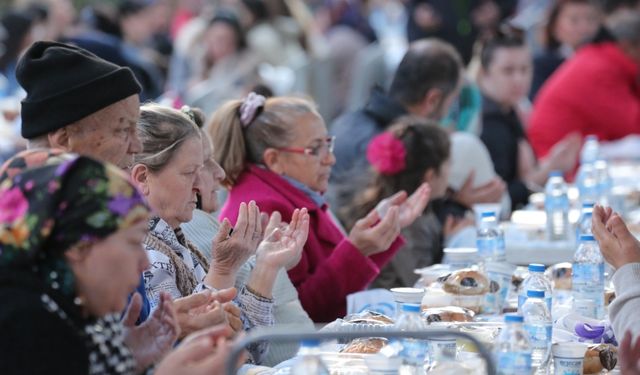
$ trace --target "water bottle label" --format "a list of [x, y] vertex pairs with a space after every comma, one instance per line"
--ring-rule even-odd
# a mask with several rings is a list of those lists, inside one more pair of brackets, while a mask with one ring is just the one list
[[592, 317], [599, 319], [604, 317], [604, 263], [594, 264], [574, 263], [572, 269], [572, 287], [574, 300], [593, 300], [595, 303], [596, 316]]
[[543, 349], [545, 350], [550, 347], [552, 335], [552, 325], [536, 325], [524, 324], [524, 330], [527, 332], [532, 349]]
[[531, 357], [531, 353], [513, 352], [502, 352], [498, 354], [496, 362], [498, 375], [506, 375], [529, 374], [531, 373], [532, 362]]
[[486, 239], [482, 238], [478, 238], [476, 242], [478, 250], [478, 255], [483, 258], [493, 258], [496, 253], [497, 243], [495, 238]]
[[402, 339], [401, 343], [403, 347], [402, 351], [400, 352], [400, 356], [412, 362], [417, 363], [423, 363], [428, 353], [429, 347], [428, 342], [422, 340], [412, 339]]
[[438, 360], [444, 356], [447, 356], [451, 358], [455, 358], [457, 354], [457, 350], [456, 339], [451, 339], [435, 340], [431, 339], [433, 340], [429, 340], [429, 360], [431, 361]]
[[[521, 309], [528, 297], [525, 295], [521, 294], [519, 295], [518, 296], [518, 311], [521, 311]], [[545, 301], [550, 313], [552, 310], [552, 306], [553, 302], [551, 296], [545, 296]]]

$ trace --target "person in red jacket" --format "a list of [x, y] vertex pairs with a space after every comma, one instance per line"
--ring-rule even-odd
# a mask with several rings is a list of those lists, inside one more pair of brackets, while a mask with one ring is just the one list
[[555, 144], [572, 132], [579, 132], [583, 135], [595, 134], [600, 141], [615, 141], [632, 134], [640, 134], [640, 85], [638, 81], [640, 58], [640, 11], [625, 9], [619, 10], [609, 16], [606, 23], [608, 34], [598, 42], [583, 48], [570, 60], [561, 66], [540, 90], [532, 112], [528, 135], [537, 157], [544, 157], [550, 152]]
[[332, 152], [333, 138], [329, 138], [325, 123], [309, 101], [295, 98], [265, 98], [251, 93], [245, 100], [228, 102], [215, 113], [209, 125], [209, 130], [214, 142], [214, 157], [226, 172], [225, 185], [231, 190], [220, 216], [235, 222], [239, 204], [253, 199], [264, 213], [280, 212], [283, 221], [288, 222], [295, 208], [307, 207], [310, 218], [308, 239], [300, 259], [293, 259], [287, 273], [296, 287], [302, 305], [314, 322], [329, 322], [346, 314], [346, 296], [366, 288], [405, 242], [399, 235], [401, 229], [411, 224], [425, 208], [429, 198], [430, 188], [426, 183], [408, 198], [406, 194], [395, 195], [391, 207], [384, 213], [374, 210], [356, 223], [350, 233], [345, 234], [327, 206], [322, 194], [327, 190], [329, 177], [335, 158]]

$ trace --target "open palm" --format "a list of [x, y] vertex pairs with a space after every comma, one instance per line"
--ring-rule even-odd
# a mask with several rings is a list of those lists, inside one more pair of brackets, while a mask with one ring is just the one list
[[[289, 269], [295, 266], [299, 261], [308, 236], [309, 222], [309, 216], [305, 207], [302, 210], [296, 209], [292, 216], [292, 220], [286, 228], [282, 230], [282, 225], [277, 225], [270, 223], [267, 228], [274, 228], [260, 244], [257, 251], [257, 256], [258, 260], [266, 265], [276, 268], [284, 267]], [[279, 220], [277, 217], [271, 220]]]
[[132, 352], [136, 360], [138, 369], [143, 370], [156, 363], [161, 359], [172, 349], [180, 331], [175, 310], [170, 296], [165, 293], [161, 293], [160, 298], [160, 303], [147, 320], [138, 326], [135, 326], [135, 322], [139, 314], [142, 302], [140, 295], [136, 293], [133, 298], [123, 320], [125, 342]]

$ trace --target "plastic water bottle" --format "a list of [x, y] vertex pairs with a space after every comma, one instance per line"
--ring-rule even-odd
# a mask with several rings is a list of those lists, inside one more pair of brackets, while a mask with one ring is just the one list
[[[402, 348], [399, 354], [402, 359], [402, 373], [415, 374], [424, 374], [424, 363], [428, 352], [429, 346], [427, 341], [418, 339], [405, 338], [401, 340]], [[396, 329], [402, 331], [423, 331], [427, 329], [426, 323], [422, 318], [420, 314], [420, 304], [410, 304], [406, 303], [402, 305], [402, 312], [395, 324]]]
[[483, 261], [496, 260], [500, 257], [500, 246], [499, 233], [496, 231], [497, 223], [495, 212], [481, 212], [481, 220], [478, 224], [476, 242], [479, 256]]
[[524, 330], [527, 332], [532, 351], [532, 368], [540, 370], [549, 365], [552, 334], [552, 321], [551, 314], [544, 299], [545, 297], [545, 292], [540, 290], [529, 290], [527, 293], [527, 299], [523, 306], [521, 311], [524, 321]]
[[591, 226], [592, 224], [592, 215], [594, 204], [593, 202], [583, 202], [582, 204], [581, 213], [578, 221], [576, 227], [576, 242], [579, 246], [580, 236], [584, 234], [592, 234]]
[[329, 375], [330, 373], [327, 367], [319, 355], [320, 350], [319, 349], [320, 342], [317, 340], [303, 340], [301, 343], [301, 347], [298, 352], [298, 358], [292, 366], [290, 372], [293, 375], [306, 375], [310, 374], [317, 375]]
[[560, 171], [552, 171], [545, 187], [545, 206], [547, 225], [547, 238], [551, 241], [560, 241], [567, 240], [569, 226], [568, 222], [569, 200], [567, 194], [567, 187]]
[[596, 202], [598, 198], [598, 190], [595, 166], [595, 164], [599, 156], [599, 145], [597, 137], [594, 135], [587, 135], [580, 154], [580, 165], [576, 177], [576, 185], [578, 188], [580, 196], [580, 200], [583, 202], [588, 201]]
[[530, 343], [528, 337], [523, 327], [523, 319], [522, 315], [508, 314], [505, 317], [505, 326], [498, 337], [494, 347], [494, 356], [498, 375], [518, 375], [531, 373], [532, 359], [532, 355]]
[[[593, 236], [594, 235], [582, 235], [580, 239], [580, 244], [574, 256], [572, 268], [572, 293], [574, 300], [574, 307], [580, 315], [600, 320], [604, 318], [604, 285], [605, 281], [604, 270], [604, 261], [598, 245]], [[585, 308], [590, 305], [592, 308]], [[584, 303], [588, 301], [592, 303]]]
[[598, 201], [598, 203], [604, 206], [608, 206], [610, 203], [611, 191], [613, 183], [609, 173], [608, 165], [606, 161], [602, 159], [598, 159], [594, 164], [594, 171], [596, 183], [596, 190]]
[[583, 164], [593, 163], [598, 160], [599, 154], [599, 144], [598, 139], [596, 135], [588, 135], [585, 137], [585, 141], [581, 150], [580, 157], [580, 163]]
[[544, 273], [546, 267], [542, 264], [529, 264], [528, 268], [529, 274], [523, 281], [520, 287], [521, 288], [518, 297], [518, 311], [521, 312], [523, 305], [527, 299], [527, 293], [531, 290], [543, 291], [545, 294], [545, 301], [550, 312], [552, 308], [552, 300], [553, 290], [551, 282]]

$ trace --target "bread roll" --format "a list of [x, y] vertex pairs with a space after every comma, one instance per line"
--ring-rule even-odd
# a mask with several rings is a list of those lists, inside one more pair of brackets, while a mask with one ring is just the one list
[[546, 276], [552, 281], [553, 287], [556, 290], [571, 290], [572, 286], [572, 267], [571, 263], [566, 262], [556, 264], [547, 268], [545, 272]]
[[387, 343], [387, 339], [383, 338], [358, 338], [360, 339], [355, 339], [345, 346], [341, 351], [343, 353], [374, 354], [379, 352]]
[[597, 344], [589, 346], [585, 354], [583, 369], [584, 374], [597, 374], [604, 370], [612, 370], [617, 365], [617, 351], [615, 347], [609, 344]]
[[374, 311], [367, 310], [360, 313], [349, 316], [345, 320], [350, 323], [372, 324], [381, 325], [392, 325], [395, 323], [392, 319], [385, 315]]
[[422, 315], [423, 317], [429, 324], [437, 322], [472, 322], [475, 315], [473, 311], [465, 308], [454, 306], [448, 306], [446, 307], [434, 308], [430, 308], [423, 310]]
[[466, 295], [466, 296], [486, 294], [490, 288], [490, 283], [486, 276], [477, 271], [470, 269], [460, 269], [440, 278], [439, 281], [443, 283], [443, 288], [445, 292], [457, 295]]

